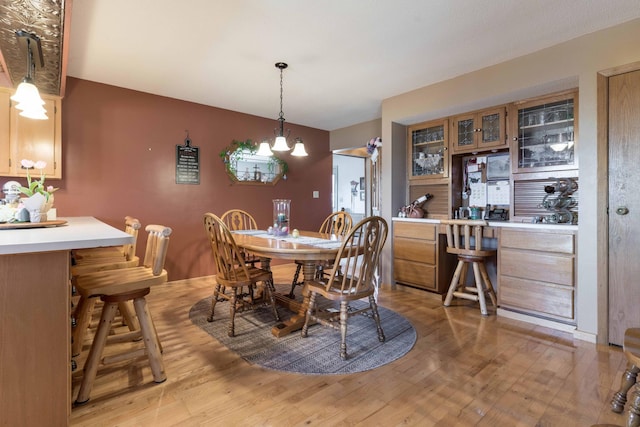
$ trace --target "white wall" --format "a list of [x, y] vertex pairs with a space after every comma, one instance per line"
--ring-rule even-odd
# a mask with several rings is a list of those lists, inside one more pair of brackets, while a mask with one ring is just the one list
[[[382, 106], [383, 173], [382, 180], [383, 215], [389, 222], [397, 210], [398, 192], [406, 191], [398, 183], [398, 165], [406, 161], [406, 138], [398, 129], [398, 124], [406, 125], [426, 120], [523, 99], [574, 87], [579, 87], [579, 122], [580, 138], [577, 145], [579, 158], [581, 191], [579, 212], [577, 310], [578, 332], [596, 335], [598, 322], [597, 280], [599, 269], [606, 267], [606, 260], [597, 259], [598, 218], [605, 224], [607, 195], [585, 190], [598, 188], [597, 170], [608, 167], [597, 158], [597, 93], [596, 80], [597, 72], [640, 60], [640, 20], [636, 20], [578, 38], [535, 53], [384, 100]], [[387, 255], [382, 261], [389, 264], [384, 270], [384, 283], [392, 283], [392, 261]]]

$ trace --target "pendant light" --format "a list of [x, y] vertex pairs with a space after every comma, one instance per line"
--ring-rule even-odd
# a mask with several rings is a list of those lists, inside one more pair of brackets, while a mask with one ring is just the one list
[[[34, 83], [33, 76], [35, 72], [36, 65], [39, 64], [40, 69], [44, 66], [44, 62], [42, 54], [40, 38], [34, 34], [20, 30], [15, 33], [19, 43], [24, 45], [26, 49], [27, 65], [27, 74], [19, 85], [15, 93], [10, 99], [17, 102], [16, 109], [20, 110], [20, 115], [28, 118], [42, 120], [48, 119], [44, 107], [45, 103], [40, 96], [39, 92]], [[35, 57], [38, 61], [34, 62], [34, 51]]]
[[[283, 70], [287, 68], [288, 64], [281, 62], [276, 62], [275, 67], [280, 70], [280, 110], [278, 119], [279, 123], [279, 128], [276, 135], [275, 141], [271, 149], [274, 151], [290, 151], [291, 149], [287, 143], [284, 133], [284, 124], [285, 120], [283, 112]], [[291, 154], [293, 156], [307, 156], [307, 154], [302, 141], [300, 138], [296, 138], [295, 148]], [[288, 129], [287, 136], [291, 133]], [[262, 143], [261, 148], [262, 150]]]

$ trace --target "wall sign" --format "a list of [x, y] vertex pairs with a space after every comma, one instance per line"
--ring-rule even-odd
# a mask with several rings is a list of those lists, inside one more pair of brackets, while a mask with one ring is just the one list
[[200, 184], [200, 178], [199, 147], [191, 147], [191, 141], [187, 133], [184, 145], [176, 145], [176, 184]]

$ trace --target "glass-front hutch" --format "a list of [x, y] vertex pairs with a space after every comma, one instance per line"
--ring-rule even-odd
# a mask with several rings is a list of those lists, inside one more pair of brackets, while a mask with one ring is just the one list
[[576, 143], [577, 139], [577, 95], [574, 91], [567, 94], [527, 102], [515, 105], [511, 125], [516, 131], [513, 136], [512, 155], [512, 168], [513, 173], [565, 170], [577, 169]]
[[408, 127], [408, 139], [409, 145], [408, 150], [410, 154], [408, 157], [409, 161], [408, 169], [409, 173], [409, 179], [428, 178], [440, 178], [447, 177], [449, 172], [448, 145], [448, 119], [422, 123], [414, 125]]

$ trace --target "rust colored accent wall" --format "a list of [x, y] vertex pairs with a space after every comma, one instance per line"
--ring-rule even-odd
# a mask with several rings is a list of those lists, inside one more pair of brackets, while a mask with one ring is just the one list
[[[144, 226], [151, 223], [166, 225], [173, 229], [166, 265], [170, 281], [215, 274], [209, 247], [202, 224], [202, 215], [209, 211], [219, 215], [231, 208], [241, 208], [251, 213], [256, 219], [259, 227], [266, 229], [272, 221], [272, 198], [291, 198], [292, 228], [316, 230], [331, 211], [331, 187], [332, 159], [329, 147], [329, 132], [287, 123], [293, 137], [303, 137], [309, 156], [304, 158], [280, 155], [289, 165], [288, 179], [279, 181], [275, 186], [231, 185], [218, 153], [233, 140], [259, 139], [273, 135], [277, 120], [249, 115], [68, 77], [66, 93], [62, 103], [63, 179], [49, 181], [60, 189], [56, 194], [55, 205], [59, 216], [93, 216], [118, 228], [123, 228], [125, 215], [137, 217]], [[193, 145], [199, 147], [200, 165], [200, 185], [175, 184], [175, 145], [184, 145], [186, 129]], [[141, 233], [137, 253], [142, 258], [144, 253], [146, 233]], [[312, 199], [313, 190], [320, 191], [320, 198]]]

